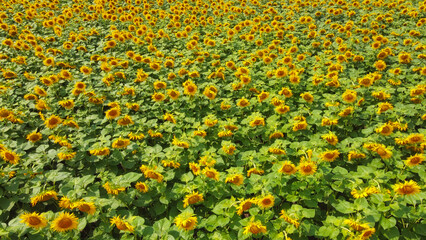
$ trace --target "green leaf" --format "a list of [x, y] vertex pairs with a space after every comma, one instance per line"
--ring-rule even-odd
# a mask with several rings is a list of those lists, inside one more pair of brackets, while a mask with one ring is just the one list
[[353, 213], [355, 211], [353, 206], [354, 205], [346, 201], [340, 201], [340, 202], [336, 204], [332, 204], [335, 209], [340, 212], [346, 214]]
[[156, 233], [161, 236], [167, 234], [168, 231], [171, 225], [171, 222], [166, 218], [164, 218], [160, 220], [155, 222], [153, 226], [155, 233]]
[[69, 178], [71, 175], [71, 173], [67, 172], [65, 172], [51, 171], [46, 174], [46, 177], [49, 182], [50, 181], [55, 182], [63, 180]]
[[302, 212], [303, 217], [306, 218], [314, 218], [315, 216], [315, 209], [303, 209]]
[[383, 232], [383, 236], [387, 239], [391, 240], [394, 239], [399, 239], [400, 233], [397, 227], [393, 227], [393, 228], [388, 229]]
[[426, 224], [415, 224], [413, 228], [414, 232], [420, 235], [425, 236], [426, 236]]
[[393, 227], [396, 225], [396, 219], [392, 217], [388, 218], [390, 219], [384, 218], [382, 218], [380, 222], [380, 224], [385, 230]]

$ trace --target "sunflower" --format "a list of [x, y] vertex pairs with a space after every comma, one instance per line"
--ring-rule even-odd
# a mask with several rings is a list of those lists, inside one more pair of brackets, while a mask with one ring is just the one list
[[197, 87], [194, 83], [190, 82], [190, 83], [185, 85], [184, 88], [184, 94], [191, 96], [194, 96], [195, 95], [197, 91]]
[[418, 154], [420, 153], [416, 154], [407, 158], [404, 162], [407, 166], [411, 167], [421, 164], [424, 160], [425, 158], [423, 154]]
[[349, 226], [353, 229], [357, 231], [362, 231], [370, 228], [368, 224], [364, 223], [360, 223], [352, 219], [346, 219], [342, 222], [345, 224]]
[[63, 198], [62, 196], [59, 202], [59, 207], [63, 209], [72, 209], [76, 207], [74, 205], [68, 197], [63, 196]]
[[86, 75], [87, 75], [91, 74], [92, 70], [92, 68], [86, 66], [82, 66], [80, 69], [80, 73], [81, 72]]
[[267, 229], [266, 226], [262, 225], [263, 224], [259, 221], [254, 222], [254, 218], [252, 218], [249, 222], [244, 228], [244, 230], [243, 234], [256, 234], [254, 235], [261, 233], [266, 233]]
[[194, 192], [194, 191], [190, 194], [186, 195], [184, 200], [183, 201], [183, 207], [185, 208], [190, 205], [200, 202], [204, 201], [203, 196], [203, 194], [199, 194], [198, 192]]
[[46, 66], [53, 66], [55, 65], [54, 58], [52, 57], [48, 57], [50, 58], [46, 58], [43, 60], [43, 64]]
[[334, 133], [330, 132], [329, 133], [321, 136], [323, 140], [324, 139], [325, 140], [330, 144], [334, 146], [338, 143], [338, 139], [336, 135]]
[[408, 136], [407, 136], [406, 140], [411, 144], [415, 144], [424, 142], [424, 136], [423, 134], [415, 133], [416, 134], [411, 134]]
[[56, 127], [61, 123], [62, 123], [62, 119], [59, 116], [53, 115], [51, 116], [45, 120], [45, 124], [48, 128], [52, 129]]
[[339, 157], [340, 154], [338, 150], [329, 150], [331, 151], [327, 151], [320, 154], [320, 157], [323, 161], [332, 162]]
[[160, 102], [164, 100], [165, 99], [165, 95], [164, 94], [155, 92], [152, 96], [152, 99], [157, 102]]
[[105, 112], [106, 118], [109, 119], [114, 119], [118, 117], [119, 115], [120, 117], [121, 112], [120, 108], [114, 107]]
[[300, 223], [299, 224], [298, 219], [290, 217], [285, 210], [282, 210], [280, 214], [281, 215], [280, 218], [282, 218], [287, 222], [290, 224], [294, 225], [297, 229], [299, 227]]
[[270, 194], [260, 198], [259, 197], [256, 201], [256, 204], [262, 209], [266, 209], [270, 208], [274, 206], [274, 197]]
[[243, 212], [249, 210], [252, 205], [256, 203], [255, 199], [245, 199], [247, 200], [242, 200], [237, 208], [237, 213], [238, 215], [242, 215]]
[[398, 183], [394, 185], [393, 186], [394, 191], [398, 194], [401, 195], [414, 195], [418, 193], [420, 193], [420, 188], [418, 184], [415, 181], [411, 180], [409, 181], [404, 181], [404, 183]]
[[300, 121], [295, 123], [294, 122], [292, 130], [295, 131], [303, 130], [307, 128], [307, 122], [305, 121]]
[[144, 193], [148, 192], [149, 189], [146, 183], [138, 182], [135, 184], [135, 188], [139, 191]]
[[57, 192], [50, 190], [52, 191], [46, 191], [31, 198], [31, 205], [34, 206], [39, 202], [42, 202], [47, 201], [53, 198], [56, 200], [58, 199], [57, 196]]
[[168, 89], [167, 91], [167, 95], [172, 99], [175, 100], [179, 98], [180, 92], [176, 90], [172, 89]]
[[357, 96], [357, 92], [356, 92], [352, 90], [347, 89], [343, 94], [342, 97], [345, 102], [351, 103], [355, 101], [356, 101]]
[[314, 98], [312, 94], [308, 92], [306, 92], [299, 95], [306, 101], [306, 102], [311, 103], [314, 101]]
[[118, 195], [121, 192], [123, 192], [127, 189], [123, 187], [112, 187], [109, 182], [106, 182], [102, 187], [106, 190], [108, 194]]
[[300, 173], [303, 175], [313, 175], [317, 170], [317, 164], [316, 166], [315, 162], [309, 161], [304, 161], [300, 162], [297, 168], [298, 168]]
[[21, 215], [20, 217], [22, 220], [21, 222], [26, 224], [29, 227], [37, 229], [39, 228], [43, 228], [47, 226], [47, 221], [45, 217], [41, 214], [34, 212], [32, 213], [26, 213]]
[[244, 97], [240, 99], [239, 99], [236, 105], [240, 107], [245, 107], [250, 105], [250, 102], [246, 99]]
[[164, 177], [163, 175], [152, 169], [149, 169], [143, 172], [146, 178], [154, 179], [155, 180], [160, 183], [161, 182], [163, 181]]
[[74, 100], [70, 99], [71, 100], [66, 100], [60, 101], [57, 103], [66, 109], [72, 109], [74, 106]]
[[125, 115], [125, 116], [117, 121], [118, 125], [125, 126], [129, 125], [134, 124], [134, 122], [130, 116], [129, 115]]
[[173, 220], [178, 228], [183, 230], [187, 231], [195, 229], [195, 228], [197, 224], [197, 218], [195, 215], [195, 214], [188, 212], [184, 212], [180, 214]]
[[18, 155], [14, 152], [10, 150], [4, 149], [6, 150], [0, 151], [0, 154], [4, 161], [9, 162], [11, 164], [16, 164], [18, 163], [20, 159], [19, 155]]
[[77, 229], [78, 223], [78, 218], [72, 213], [60, 213], [58, 217], [53, 220], [51, 224], [51, 229], [52, 229], [58, 232], [63, 232], [75, 229]]
[[202, 172], [206, 177], [213, 179], [217, 181], [219, 180], [219, 172], [213, 168], [207, 167], [205, 167]]
[[264, 126], [265, 124], [264, 118], [262, 117], [255, 117], [252, 121], [251, 120], [249, 124], [252, 128], [253, 127], [261, 125]]
[[233, 174], [229, 176], [225, 179], [225, 183], [232, 183], [238, 186], [242, 184], [244, 180], [244, 179], [243, 175], [239, 174]]
[[368, 228], [362, 232], [360, 236], [362, 240], [363, 239], [369, 239], [375, 232], [375, 228]]
[[110, 219], [111, 226], [114, 225], [120, 230], [123, 231], [127, 231], [132, 232], [134, 231], [134, 227], [129, 223], [123, 219], [120, 218], [120, 216], [116, 216]]
[[289, 175], [290, 175], [296, 172], [297, 171], [297, 167], [291, 162], [289, 161], [285, 161], [282, 166], [278, 171], [278, 172], [283, 173]]
[[376, 133], [380, 133], [381, 135], [388, 136], [393, 133], [394, 128], [391, 124], [387, 123], [383, 125], [376, 129]]
[[114, 140], [114, 142], [112, 144], [112, 148], [116, 148], [118, 149], [125, 148], [130, 144], [130, 140], [128, 139], [124, 139], [126, 138], [119, 137], [118, 139]]
[[93, 202], [85, 202], [84, 200], [78, 201], [80, 202], [75, 203], [75, 207], [79, 209], [81, 211], [89, 214], [92, 215], [96, 212], [96, 207]]

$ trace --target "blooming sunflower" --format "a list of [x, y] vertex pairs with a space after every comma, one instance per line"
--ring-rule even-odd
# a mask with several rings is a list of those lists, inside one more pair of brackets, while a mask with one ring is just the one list
[[207, 177], [213, 179], [217, 181], [219, 180], [219, 172], [213, 168], [207, 167], [203, 169], [202, 173]]
[[4, 149], [6, 150], [0, 151], [0, 155], [3, 159], [5, 161], [10, 163], [11, 164], [16, 164], [18, 163], [20, 159], [19, 155], [18, 155], [14, 152], [10, 150]]
[[338, 143], [338, 139], [336, 135], [334, 133], [330, 132], [329, 133], [321, 136], [323, 140], [324, 139], [325, 140], [330, 144], [334, 146]]
[[421, 164], [424, 160], [425, 158], [423, 154], [418, 154], [420, 153], [416, 154], [407, 158], [404, 162], [407, 166], [411, 167]]
[[343, 94], [342, 97], [345, 102], [351, 103], [355, 101], [356, 101], [357, 96], [357, 92], [356, 92], [352, 90], [347, 89]]
[[146, 183], [138, 182], [135, 184], [135, 188], [139, 191], [144, 193], [148, 192], [148, 188], [149, 189]]
[[229, 176], [225, 179], [225, 183], [232, 183], [238, 186], [242, 184], [244, 180], [244, 179], [243, 175], [239, 174], [233, 174]]
[[78, 201], [80, 202], [75, 203], [75, 207], [79, 209], [81, 211], [89, 214], [92, 215], [96, 212], [96, 207], [93, 202], [85, 202], [84, 200]]
[[197, 224], [197, 218], [195, 215], [195, 214], [188, 212], [183, 212], [176, 217], [174, 221], [176, 225], [178, 228], [183, 230], [188, 231], [195, 229], [195, 228]]
[[194, 192], [194, 191], [190, 194], [188, 194], [186, 195], [184, 200], [183, 201], [184, 205], [182, 206], [185, 208], [190, 205], [200, 202], [204, 201], [203, 196], [203, 194], [199, 194], [198, 192]]
[[124, 139], [126, 138], [119, 137], [118, 139], [114, 140], [114, 142], [112, 144], [112, 148], [116, 148], [118, 149], [125, 148], [130, 144], [130, 140], [128, 139]]
[[306, 92], [299, 95], [306, 101], [306, 102], [311, 103], [314, 101], [314, 98], [312, 94], [308, 92]]
[[110, 219], [111, 226], [114, 225], [120, 230], [123, 231], [127, 231], [132, 232], [134, 231], [134, 227], [129, 223], [123, 219], [120, 218], [120, 216], [116, 216]]
[[50, 190], [52, 191], [46, 191], [31, 198], [31, 205], [34, 206], [39, 202], [42, 202], [47, 201], [53, 198], [56, 200], [58, 199], [57, 196], [57, 192]]
[[278, 172], [283, 173], [289, 175], [290, 175], [296, 172], [297, 171], [297, 167], [291, 162], [289, 161], [285, 161], [282, 166], [278, 171]]
[[53, 115], [51, 116], [45, 120], [45, 124], [48, 128], [52, 129], [56, 127], [61, 123], [62, 123], [62, 119], [59, 116]]
[[253, 217], [249, 222], [244, 228], [244, 230], [243, 234], [256, 234], [254, 235], [261, 233], [266, 233], [267, 229], [266, 226], [262, 225], [263, 224], [259, 221], [254, 221]]
[[331, 151], [327, 151], [320, 154], [320, 158], [325, 161], [330, 162], [332, 162], [339, 157], [340, 154], [338, 150], [329, 150]]
[[302, 161], [298, 166], [299, 172], [303, 175], [312, 175], [316, 172], [317, 168], [315, 162], [309, 161]]
[[41, 214], [34, 212], [32, 213], [26, 213], [21, 215], [20, 217], [22, 220], [21, 222], [26, 224], [29, 227], [37, 229], [39, 228], [43, 228], [47, 226], [47, 221], [45, 217]]
[[265, 209], [270, 208], [274, 206], [274, 197], [270, 194], [260, 198], [259, 197], [256, 201], [256, 203], [261, 209]]
[[105, 112], [106, 118], [109, 119], [114, 119], [118, 117], [119, 115], [120, 117], [121, 112], [120, 108], [116, 107], [114, 107]]
[[53, 220], [51, 224], [51, 229], [52, 229], [58, 232], [63, 232], [75, 229], [77, 229], [78, 223], [78, 218], [72, 213], [62, 213], [64, 212], [60, 213], [58, 217]]
[[404, 183], [398, 183], [394, 185], [393, 186], [394, 191], [398, 194], [401, 195], [414, 195], [418, 193], [420, 193], [420, 187], [415, 181], [411, 180], [409, 181], [404, 181]]
[[256, 203], [256, 200], [251, 198], [249, 199], [242, 199], [238, 207], [237, 208], [237, 213], [238, 215], [242, 215], [243, 212], [249, 210], [252, 205]]

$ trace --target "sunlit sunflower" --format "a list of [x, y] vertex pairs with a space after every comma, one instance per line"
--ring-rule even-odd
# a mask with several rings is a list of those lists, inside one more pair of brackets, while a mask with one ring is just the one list
[[89, 214], [92, 215], [96, 212], [96, 207], [94, 203], [92, 202], [86, 202], [83, 200], [82, 200], [75, 203], [75, 207], [79, 209], [81, 211]]
[[51, 116], [45, 120], [45, 124], [48, 128], [52, 129], [56, 127], [60, 124], [62, 123], [62, 119], [59, 116], [53, 115]]
[[418, 193], [420, 193], [420, 187], [415, 181], [411, 180], [409, 181], [404, 181], [404, 183], [398, 183], [394, 185], [393, 186], [394, 191], [398, 194], [401, 195], [414, 195]]
[[112, 144], [112, 148], [118, 148], [116, 149], [126, 148], [129, 144], [130, 146], [130, 140], [125, 138], [119, 137], [118, 139], [114, 140], [114, 142]]
[[244, 230], [243, 234], [256, 234], [254, 235], [261, 233], [266, 233], [267, 229], [266, 226], [262, 225], [263, 224], [259, 221], [254, 221], [253, 217], [244, 228]]
[[58, 217], [53, 220], [51, 224], [51, 229], [52, 229], [58, 232], [63, 232], [75, 229], [77, 229], [78, 223], [78, 219], [73, 213], [61, 212]]
[[202, 173], [207, 177], [213, 179], [217, 181], [219, 180], [219, 173], [216, 169], [208, 167], [207, 167], [203, 169]]
[[244, 180], [244, 179], [243, 175], [239, 174], [233, 174], [229, 176], [225, 179], [225, 183], [232, 183], [238, 186], [242, 184]]
[[12, 151], [7, 149], [0, 151], [0, 155], [4, 161], [9, 162], [11, 164], [16, 164], [18, 163], [20, 159], [19, 155]]
[[21, 222], [26, 224], [29, 227], [37, 229], [46, 227], [47, 225], [47, 221], [45, 217], [41, 214], [34, 212], [32, 213], [26, 213], [21, 215], [20, 217], [22, 220]]
[[135, 184], [135, 188], [139, 191], [144, 193], [148, 192], [149, 189], [146, 183], [138, 182]]
[[195, 229], [197, 225], [197, 218], [195, 215], [195, 214], [188, 212], [184, 212], [180, 214], [173, 220], [178, 228], [183, 230], [188, 231]]
[[303, 175], [313, 175], [317, 170], [317, 164], [316, 166], [315, 162], [309, 161], [302, 161], [298, 166], [299, 172]]
[[127, 231], [132, 232], [134, 231], [134, 227], [128, 222], [123, 218], [123, 219], [119, 217], [121, 216], [116, 216], [112, 218], [110, 218], [111, 227], [113, 225], [115, 225], [119, 230], [123, 231]]
[[274, 206], [274, 197], [270, 194], [263, 197], [259, 198], [256, 200], [256, 204], [262, 209], [266, 209], [270, 208]]
[[293, 163], [289, 161], [285, 161], [282, 166], [278, 171], [278, 172], [283, 173], [289, 175], [293, 174], [293, 173], [297, 172], [297, 168]]
[[183, 201], [184, 205], [182, 206], [185, 208], [190, 205], [200, 202], [204, 201], [203, 196], [203, 194], [199, 194], [198, 192], [194, 192], [194, 191], [190, 194], [188, 194], [186, 195], [184, 200]]
[[31, 205], [34, 206], [39, 202], [42, 202], [47, 201], [53, 198], [53, 199], [57, 200], [57, 192], [53, 191], [46, 191], [44, 192], [39, 194], [31, 198]]
[[407, 166], [411, 167], [421, 164], [424, 160], [425, 158], [423, 154], [417, 153], [419, 154], [416, 154], [407, 158], [404, 162]]
[[331, 151], [327, 151], [320, 154], [320, 158], [325, 161], [330, 162], [332, 162], [339, 157], [340, 154], [338, 150], [329, 150]]

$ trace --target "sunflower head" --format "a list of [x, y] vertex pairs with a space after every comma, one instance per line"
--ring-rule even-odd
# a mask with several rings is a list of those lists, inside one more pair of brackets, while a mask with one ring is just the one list
[[51, 229], [52, 229], [58, 232], [65, 232], [70, 230], [77, 229], [78, 223], [78, 219], [73, 213], [61, 212], [58, 217], [54, 219], [52, 223], [51, 224]]
[[47, 226], [47, 221], [45, 217], [41, 214], [34, 212], [32, 213], [27, 213], [20, 216], [20, 217], [22, 220], [21, 222], [26, 224], [29, 227], [38, 229], [39, 228], [43, 228]]

